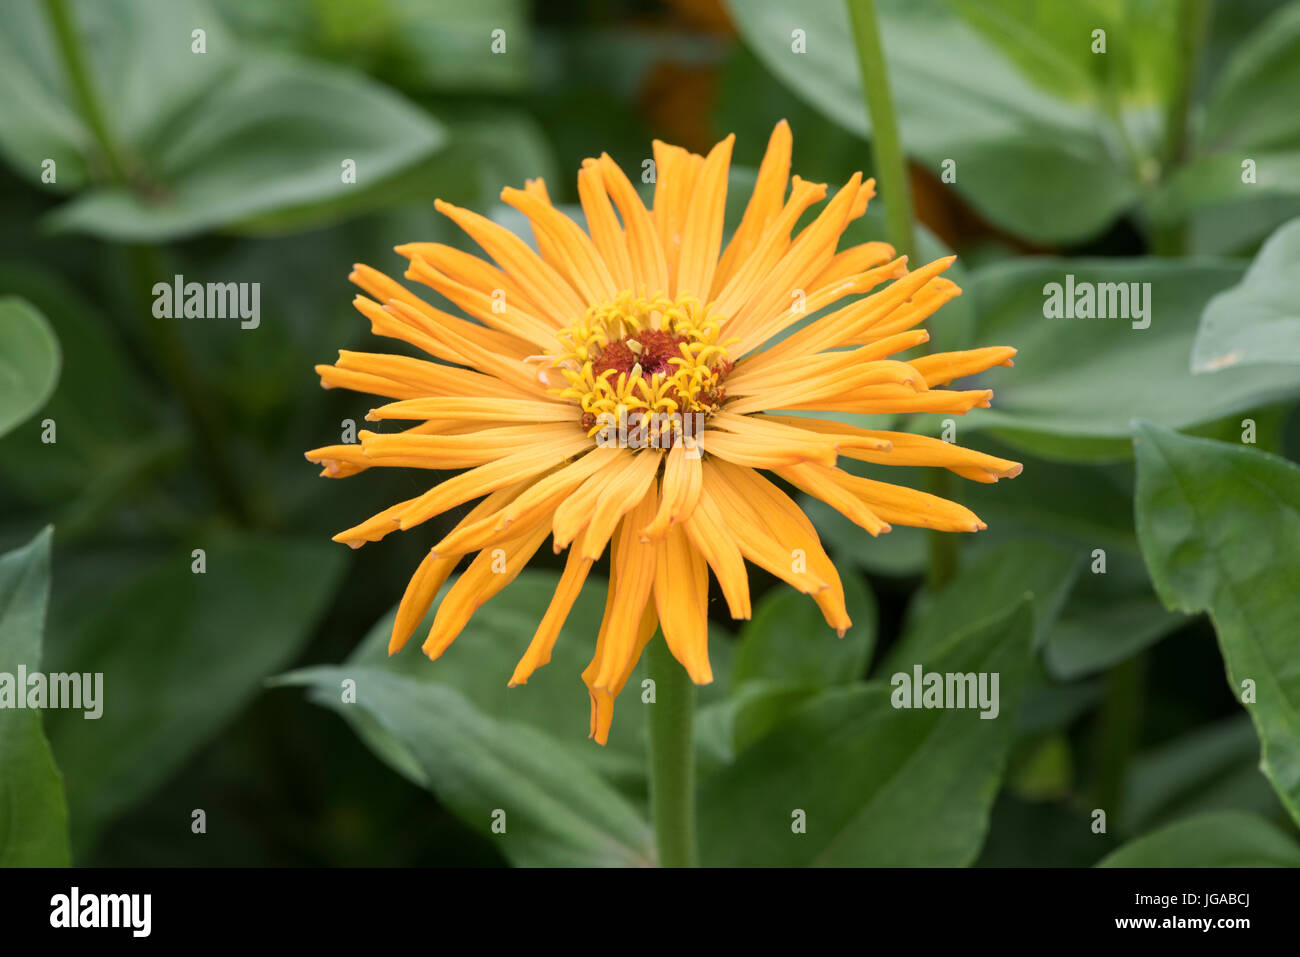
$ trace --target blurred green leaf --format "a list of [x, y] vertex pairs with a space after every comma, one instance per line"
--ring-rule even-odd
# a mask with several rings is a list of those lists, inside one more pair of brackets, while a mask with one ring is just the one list
[[1205, 307], [1192, 349], [1191, 368], [1196, 373], [1212, 372], [1239, 364], [1300, 363], [1300, 219], [1294, 219], [1275, 232], [1265, 244], [1239, 284], [1215, 296]]
[[[787, 120], [794, 134], [793, 169], [806, 179], [838, 186], [847, 178], [846, 172], [861, 169], [870, 176], [872, 160], [869, 145], [863, 137], [834, 122], [775, 78], [745, 44], [733, 44], [719, 78], [718, 101], [713, 113], [714, 130], [720, 134], [734, 133], [733, 172], [739, 167], [757, 170], [776, 120], [780, 118]], [[732, 181], [728, 194], [729, 213], [738, 184]], [[743, 185], [746, 200], [754, 184], [753, 176]], [[744, 205], [738, 204], [736, 222]]]
[[[1196, 157], [1177, 169], [1152, 197], [1150, 210], [1157, 220], [1176, 220], [1187, 214], [1200, 214], [1218, 208], [1226, 220], [1250, 219], [1249, 203], [1266, 203], [1263, 216], [1271, 218], [1270, 210], [1278, 208], [1279, 197], [1300, 197], [1300, 147], [1294, 152], [1250, 150], [1242, 148], [1230, 153]], [[1244, 182], [1248, 166], [1252, 179]]]
[[[1258, 23], [1253, 33], [1235, 48], [1222, 69], [1206, 104], [1189, 162], [1175, 171], [1153, 199], [1152, 212], [1157, 218], [1174, 220], [1207, 207], [1229, 205], [1234, 208], [1264, 197], [1300, 197], [1300, 124], [1294, 102], [1294, 91], [1300, 83], [1300, 5], [1291, 2]], [[1234, 10], [1233, 16], [1246, 20], [1251, 14]]]
[[[71, 4], [71, 14], [116, 151], [121, 153], [126, 182], [112, 182], [101, 146], [85, 122], [39, 0], [18, 0], [0, 45], [0, 150], [24, 177], [39, 179], [46, 158], [56, 162], [54, 189], [82, 193], [46, 218], [49, 226], [121, 241], [159, 241], [287, 211], [315, 221], [340, 216], [392, 196], [384, 180], [413, 170], [445, 144], [442, 126], [395, 92], [349, 69], [270, 52], [254, 43], [233, 43], [216, 12], [199, 0], [177, 0], [161, 9], [146, 0], [80, 0]], [[355, 164], [355, 182], [344, 182], [345, 164]]]
[[848, 612], [853, 624], [843, 638], [838, 638], [826, 624], [820, 610], [809, 597], [787, 588], [772, 590], [760, 601], [751, 619], [742, 629], [732, 674], [732, 689], [750, 681], [767, 680], [809, 685], [818, 688], [847, 683], [863, 677], [875, 646], [877, 614], [874, 598], [859, 576], [847, 574], [842, 576]]
[[[871, 536], [858, 527], [843, 521], [841, 515], [829, 505], [807, 496], [801, 496], [800, 506], [814, 523], [824, 543], [839, 562], [848, 562], [872, 573], [895, 577], [904, 577], [921, 574], [924, 570], [928, 559], [928, 530], [905, 526], [894, 526], [889, 533], [876, 537]], [[856, 471], [852, 464], [841, 460], [840, 467], [851, 472]]]
[[1259, 768], [1260, 744], [1250, 720], [1245, 714], [1188, 730], [1175, 739], [1137, 755], [1125, 780], [1122, 819], [1113, 823], [1122, 833], [1137, 834], [1194, 813], [1228, 810], [1256, 812], [1272, 817], [1281, 810], [1277, 798]]
[[1074, 780], [1074, 761], [1067, 734], [1056, 732], [1047, 734], [1036, 740], [1027, 741], [1018, 754], [1013, 754], [1006, 778], [1006, 787], [1009, 792], [1027, 800], [1060, 800], [1070, 796]]
[[[948, 0], [949, 4], [983, 34], [1037, 86], [1066, 100], [1093, 105], [1104, 96], [1112, 97], [1125, 107], [1158, 107], [1171, 96], [1178, 50], [1172, 40], [1181, 11], [1179, 0], [1080, 0], [1070, 3], [1043, 3], [1038, 0]], [[1105, 54], [1093, 53], [1093, 30], [1104, 29], [1107, 43]]]
[[[525, 684], [511, 689], [507, 683], [554, 594], [559, 577], [553, 572], [525, 569], [509, 587], [479, 608], [463, 632], [437, 661], [431, 661], [418, 649], [432, 622], [440, 596], [406, 647], [391, 658], [386, 651], [396, 610], [378, 621], [347, 661], [348, 667], [368, 667], [408, 677], [419, 682], [453, 688], [483, 715], [494, 720], [536, 727], [555, 738], [560, 748], [611, 778], [638, 780], [644, 772], [644, 707], [637, 693], [619, 697], [607, 747], [598, 747], [588, 740], [590, 701], [580, 675], [592, 657], [605, 598], [603, 582], [592, 580], [583, 588], [561, 630], [549, 663], [535, 672]], [[635, 690], [639, 679], [634, 675], [627, 686]], [[722, 642], [712, 641], [709, 648], [712, 654]]]
[[1197, 815], [1132, 841], [1107, 856], [1098, 863], [1098, 867], [1300, 867], [1300, 848], [1291, 837], [1273, 825], [1254, 815], [1228, 811]]
[[1155, 643], [1186, 622], [1186, 616], [1165, 610], [1154, 598], [1143, 595], [1095, 606], [1086, 613], [1063, 617], [1052, 630], [1045, 646], [1045, 660], [1052, 675], [1062, 680], [1072, 680], [1107, 669]]
[[903, 636], [873, 673], [884, 679], [896, 672], [910, 669], [915, 662], [923, 661], [958, 634], [976, 623], [1002, 617], [1028, 593], [1032, 597], [1034, 646], [1039, 648], [1067, 596], [1081, 564], [1081, 555], [1042, 541], [1018, 540], [970, 554], [966, 564], [938, 594], [921, 593], [911, 606]]
[[4, 435], [44, 406], [58, 381], [61, 359], [59, 342], [44, 315], [30, 303], [16, 296], [0, 297], [0, 436]]
[[1023, 471], [1016, 479], [989, 483], [962, 482], [961, 502], [975, 512], [990, 526], [977, 538], [980, 543], [992, 543], [1019, 538], [1046, 538], [1068, 547], [1085, 546], [1084, 553], [1089, 555], [1094, 548], [1105, 548], [1108, 556], [1108, 574], [1113, 573], [1121, 554], [1132, 559], [1132, 568], [1146, 581], [1145, 570], [1142, 566], [1133, 521], [1133, 471], [1131, 463], [1090, 465], [1061, 463], [1026, 454], [982, 433], [969, 438], [959, 435], [957, 441], [996, 456], [1022, 461]]
[[1295, 623], [1300, 605], [1300, 467], [1275, 456], [1242, 447], [1182, 436], [1149, 423], [1135, 425], [1138, 484], [1137, 507], [1139, 539], [1157, 591], [1166, 607], [1187, 612], [1209, 611], [1226, 663], [1231, 691], [1251, 715], [1262, 744], [1262, 767], [1293, 818], [1300, 822], [1300, 657], [1296, 653]]
[[[123, 145], [139, 148], [138, 163], [169, 136], [171, 124], [182, 117], [224, 73], [231, 63], [230, 42], [219, 20], [202, 0], [171, 0], [163, 5], [140, 0], [72, 0], [69, 11], [82, 36], [89, 74], [110, 128]], [[107, 174], [106, 164], [78, 106], [56, 46], [43, 0], [14, 0], [5, 7], [5, 30], [0, 33], [0, 151], [19, 175], [33, 182], [42, 182], [43, 164], [46, 159], [55, 161], [55, 179], [47, 186], [61, 193], [74, 191]], [[208, 53], [191, 53], [192, 30], [204, 30]]]
[[705, 776], [734, 761], [737, 755], [762, 738], [793, 711], [821, 690], [817, 686], [782, 680], [753, 679], [735, 688], [732, 694], [699, 710], [695, 726], [697, 753], [697, 775]]
[[1300, 118], [1295, 110], [1294, 91], [1300, 82], [1300, 4], [1289, 3], [1258, 25], [1255, 30], [1235, 51], [1224, 67], [1207, 107], [1200, 139], [1207, 146], [1233, 145], [1267, 149], [1283, 146], [1300, 146]]
[[[279, 683], [310, 685], [321, 691], [314, 697], [351, 720], [353, 712], [363, 711], [396, 740], [442, 801], [474, 829], [492, 838], [512, 863], [523, 866], [643, 866], [654, 862], [651, 828], [630, 803], [547, 734], [527, 724], [488, 717], [455, 689], [365, 665], [306, 669], [283, 677]], [[355, 682], [356, 701], [345, 704], [340, 690], [347, 681]]]
[[1095, 707], [1103, 697], [1105, 689], [1102, 680], [1078, 681], [1066, 684], [1054, 683], [1043, 673], [1039, 662], [1034, 662], [1018, 718], [1017, 734], [1024, 739], [1066, 729], [1084, 714]]
[[806, 596], [784, 587], [769, 591], [759, 603], [751, 620], [742, 627], [731, 672], [730, 695], [700, 711], [696, 735], [701, 754], [701, 772], [734, 761], [736, 755], [760, 738], [804, 702], [825, 688], [857, 681], [863, 677], [875, 645], [878, 614], [874, 598], [865, 582], [855, 574], [842, 575], [848, 612], [853, 624], [842, 640], [829, 630], [819, 610]]
[[46, 528], [24, 547], [0, 556], [0, 700], [5, 701], [0, 709], [0, 867], [66, 867], [70, 863], [67, 815], [62, 778], [42, 729], [42, 711], [34, 709], [17, 710], [16, 698], [27, 699], [28, 686], [17, 684], [20, 666], [30, 675], [41, 671], [41, 649], [49, 590], [51, 528]]
[[[1019, 349], [1014, 371], [997, 370], [986, 384], [995, 390], [992, 409], [971, 412], [968, 427], [993, 428], [1008, 441], [1047, 457], [1069, 461], [1124, 458], [1132, 453], [1125, 437], [1135, 415], [1176, 429], [1198, 424], [1295, 395], [1300, 387], [1293, 365], [1262, 365], [1205, 376], [1193, 375], [1188, 367], [1196, 319], [1209, 299], [1241, 277], [1239, 266], [1217, 260], [1109, 259], [1037, 259], [992, 265], [976, 273], [968, 292], [976, 301], [980, 344], [1007, 343]], [[1051, 282], [1063, 287], [1070, 274], [1078, 284], [1151, 284], [1142, 297], [1149, 328], [1136, 328], [1135, 318], [1048, 318], [1044, 313]]]
[[[339, 220], [368, 209], [432, 211], [434, 198], [478, 208], [499, 202], [499, 194], [504, 185], [522, 185], [526, 179], [541, 178], [554, 185], [561, 181], [544, 134], [529, 116], [518, 111], [477, 107], [468, 116], [446, 120], [446, 146], [396, 175], [367, 186], [358, 185], [330, 200], [290, 207], [245, 219], [231, 226], [232, 231], [253, 236], [280, 235]], [[419, 233], [408, 240], [432, 241], [443, 238]], [[452, 230], [456, 242], [461, 242], [458, 231]]]
[[[80, 713], [57, 712], [50, 723], [50, 736], [67, 780], [76, 847], [90, 848], [103, 824], [162, 783], [227, 724], [256, 693], [263, 679], [285, 666], [299, 652], [333, 594], [344, 567], [344, 555], [338, 546], [233, 534], [193, 543], [205, 549], [206, 574], [194, 574], [188, 550], [124, 579], [104, 581], [56, 607], [49, 653], [54, 670], [103, 673], [104, 703], [102, 718], [85, 721]], [[176, 826], [185, 827], [186, 811]]]
[[[525, 0], [476, 0], [471, 4], [460, 0], [386, 0], [394, 21], [392, 62], [395, 78], [410, 86], [450, 90], [468, 90], [478, 93], [493, 91], [518, 91], [527, 87], [531, 74], [531, 25]], [[344, 28], [350, 32], [355, 18], [349, 18]], [[373, 4], [366, 4], [367, 13]]]
[[[119, 241], [155, 241], [183, 236], [283, 210], [295, 210], [299, 218], [306, 204], [320, 204], [335, 211], [350, 209], [351, 193], [376, 189], [387, 178], [410, 169], [444, 144], [443, 127], [396, 94], [362, 76], [338, 68], [281, 56], [250, 56], [230, 73], [164, 142], [146, 152], [150, 159], [150, 195], [120, 186], [103, 187], [78, 198], [53, 213], [48, 221], [54, 229], [84, 232]], [[355, 182], [344, 182], [345, 164], [354, 164]]]
[[43, 442], [40, 428], [22, 429], [6, 437], [0, 445], [0, 474], [21, 500], [47, 506], [68, 506], [69, 510], [59, 513], [61, 536], [65, 536], [127, 488], [159, 458], [183, 448], [183, 440], [160, 422], [160, 403], [132, 369], [128, 356], [99, 309], [76, 292], [64, 279], [35, 262], [0, 262], [0, 288], [15, 291], [34, 302], [45, 314], [60, 343], [62, 374], [43, 412], [55, 425], [54, 442]]
[[[1023, 73], [1024, 57], [1007, 58], [1007, 45], [1022, 42], [1029, 33], [1019, 31], [997, 45], [986, 38], [1007, 22], [980, 18], [981, 31], [939, 0], [882, 0], [877, 6], [904, 148], [938, 175], [944, 159], [956, 160], [956, 189], [993, 222], [1041, 243], [1080, 239], [1100, 231], [1136, 199], [1139, 157], [1125, 157], [1120, 130], [1101, 107], [1114, 93], [1094, 85], [1089, 99], [1067, 100], [1035, 85], [1030, 76], [1042, 77], [1043, 69]], [[769, 69], [805, 99], [853, 133], [870, 134], [847, 15], [841, 0], [815, 0], [795, 7], [777, 0], [734, 0], [728, 5], [740, 34]], [[1112, 33], [1111, 44], [1136, 43], [1130, 61], [1141, 62], [1158, 39], [1134, 27]], [[1088, 54], [1089, 35], [1076, 38], [1082, 52], [1070, 57], [1069, 64]], [[806, 52], [794, 52], [796, 29], [806, 40]], [[1039, 61], [1058, 52], [1034, 50], [1030, 54]], [[1061, 74], [1060, 58], [1052, 63]]]
[[[477, 0], [473, 4], [454, 0], [279, 0], [271, 5], [259, 0], [216, 0], [216, 7], [238, 35], [249, 42], [272, 43], [278, 48], [346, 64], [406, 88], [471, 93], [518, 91], [526, 86], [530, 77], [531, 25], [525, 0]], [[496, 28], [505, 31], [505, 49], [495, 53], [491, 46]]]
[[[890, 684], [880, 681], [827, 690], [808, 702], [728, 765], [700, 784], [701, 858], [708, 865], [773, 866], [949, 866], [969, 864], [978, 854], [1010, 745], [1031, 641], [1032, 617], [1027, 601], [996, 620], [963, 630], [926, 657], [925, 670], [943, 673], [999, 673], [1000, 711], [996, 720], [983, 720], [977, 711], [960, 709], [895, 709]], [[806, 834], [794, 831], [796, 811], [806, 812]]]

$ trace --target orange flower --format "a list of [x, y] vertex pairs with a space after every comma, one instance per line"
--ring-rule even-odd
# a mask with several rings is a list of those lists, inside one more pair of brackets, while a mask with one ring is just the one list
[[811, 596], [839, 635], [849, 627], [841, 581], [808, 518], [764, 470], [834, 507], [874, 537], [898, 524], [971, 532], [986, 527], [963, 506], [916, 490], [857, 476], [836, 467], [838, 456], [884, 465], [937, 466], [982, 483], [1017, 475], [1021, 465], [920, 435], [866, 429], [825, 418], [769, 412], [959, 413], [988, 404], [991, 391], [940, 389], [953, 380], [1012, 362], [1007, 346], [891, 359], [928, 341], [919, 324], [961, 290], [942, 276], [951, 256], [910, 272], [888, 244], [871, 242], [836, 251], [842, 231], [866, 210], [875, 183], [855, 174], [807, 226], [793, 233], [803, 213], [827, 195], [827, 187], [789, 176], [792, 138], [784, 121], [773, 132], [742, 222], [723, 248], [723, 218], [733, 136], [702, 157], [656, 141], [654, 209], [647, 211], [630, 181], [608, 155], [584, 161], [577, 184], [587, 230], [553, 206], [540, 179], [501, 194], [532, 223], [538, 252], [500, 225], [463, 208], [437, 203], [496, 263], [437, 243], [410, 243], [396, 250], [410, 261], [405, 277], [434, 289], [472, 318], [444, 313], [369, 266], [357, 265], [350, 278], [366, 293], [354, 300], [376, 334], [414, 344], [436, 360], [342, 351], [336, 364], [317, 366], [323, 383], [393, 399], [367, 418], [417, 423], [397, 433], [361, 432], [359, 444], [331, 446], [306, 453], [329, 476], [343, 478], [373, 466], [466, 470], [334, 537], [354, 547], [409, 529], [464, 503], [479, 501], [418, 566], [399, 605], [389, 653], [401, 649], [462, 557], [477, 553], [439, 606], [422, 650], [435, 659], [452, 643], [478, 607], [512, 581], [548, 537], [568, 558], [553, 599], [509, 683], [517, 686], [545, 662], [593, 563], [611, 548], [610, 581], [594, 657], [583, 675], [592, 700], [591, 736], [606, 742], [615, 699], [656, 630], [697, 684], [712, 680], [707, 647], [708, 574], [711, 569], [733, 618], [750, 617], [746, 559]]

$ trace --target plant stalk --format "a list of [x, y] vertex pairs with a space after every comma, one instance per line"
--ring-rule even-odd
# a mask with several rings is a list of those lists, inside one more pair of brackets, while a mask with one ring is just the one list
[[[907, 173], [880, 35], [874, 0], [846, 0], [862, 80], [863, 96], [871, 127], [871, 139], [875, 170], [885, 200], [887, 238], [898, 254], [914, 257], [916, 250], [912, 207]], [[940, 588], [952, 578], [958, 565], [957, 539], [951, 534], [931, 531], [928, 536], [929, 563], [927, 583], [932, 590]], [[927, 480], [929, 493], [946, 498], [951, 496], [949, 476], [944, 469], [930, 469]]]
[[98, 143], [111, 179], [118, 184], [125, 184], [127, 179], [126, 168], [92, 83], [81, 43], [65, 0], [45, 0], [46, 11], [53, 30], [61, 58], [84, 119]]
[[659, 635], [646, 648], [650, 677], [655, 681], [655, 703], [649, 707], [649, 778], [651, 811], [660, 867], [695, 867], [697, 858], [696, 840], [693, 729], [696, 689], [685, 670], [672, 655], [665, 640]]

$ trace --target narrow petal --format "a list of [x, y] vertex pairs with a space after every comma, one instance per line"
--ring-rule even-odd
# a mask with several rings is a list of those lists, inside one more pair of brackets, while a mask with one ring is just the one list
[[708, 654], [708, 583], [707, 564], [680, 527], [672, 527], [666, 536], [655, 543], [656, 557], [654, 600], [660, 624], [670, 650], [696, 684], [707, 684], [713, 680]]
[[774, 128], [756, 178], [754, 189], [741, 220], [719, 262], [714, 278], [710, 298], [716, 297], [734, 274], [739, 265], [751, 256], [768, 225], [779, 213], [784, 203], [791, 165], [792, 139], [789, 124], [782, 119]]
[[511, 687], [526, 683], [534, 671], [550, 661], [551, 654], [562, 627], [585, 582], [592, 563], [581, 557], [576, 548], [571, 548], [564, 569], [548, 607], [527, 649], [515, 669], [509, 682]]
[[439, 605], [431, 630], [421, 650], [431, 659], [436, 659], [447, 649], [468, 623], [475, 611], [517, 577], [550, 533], [549, 522], [539, 521], [534, 528], [521, 530], [519, 535], [480, 552], [449, 590]]
[[690, 199], [682, 232], [676, 291], [679, 296], [694, 296], [702, 302], [707, 302], [712, 286], [722, 240], [727, 189], [727, 180], [735, 135], [730, 135], [714, 147], [704, 162]]

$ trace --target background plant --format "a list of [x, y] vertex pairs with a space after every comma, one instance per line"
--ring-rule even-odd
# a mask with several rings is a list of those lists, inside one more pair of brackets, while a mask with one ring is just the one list
[[[798, 173], [836, 185], [859, 167], [877, 175], [851, 20], [839, 0], [595, 4], [569, 13], [507, 0], [284, 0], [13, 0], [0, 46], [0, 187], [7, 215], [0, 254], [0, 669], [104, 671], [108, 705], [97, 723], [72, 712], [0, 713], [0, 863], [637, 864], [653, 859], [644, 776], [645, 709], [630, 699], [605, 750], [584, 741], [586, 703], [576, 691], [602, 598], [582, 597], [547, 668], [513, 692], [503, 682], [554, 586], [554, 571], [531, 571], [487, 605], [443, 659], [384, 655], [385, 619], [428, 539], [390, 538], [359, 563], [328, 540], [340, 515], [364, 516], [418, 488], [415, 474], [376, 475], [362, 486], [316, 481], [300, 450], [328, 443], [366, 410], [348, 396], [318, 391], [310, 366], [369, 339], [349, 305], [351, 262], [389, 263], [399, 241], [461, 242], [431, 208], [433, 195], [494, 212], [499, 186], [543, 175], [557, 203], [573, 204], [577, 163], [604, 150], [635, 170], [656, 136], [698, 149], [734, 130], [739, 184], [782, 115], [795, 127]], [[1026, 462], [1015, 482], [954, 488], [991, 528], [962, 543], [951, 572], [927, 576], [927, 538], [902, 528], [875, 541], [821, 515], [818, 525], [844, 571], [855, 629], [840, 643], [816, 626], [810, 604], [755, 571], [756, 615], [736, 633], [720, 615], [710, 641], [717, 683], [701, 690], [697, 730], [701, 861], [710, 864], [1300, 863], [1300, 657], [1297, 653], [1300, 396], [1300, 2], [877, 0], [875, 6], [916, 215], [916, 259], [957, 251], [964, 294], [935, 317], [936, 346], [1017, 344], [1016, 370], [998, 377], [995, 405], [958, 421], [962, 442]], [[1003, 719], [890, 708], [888, 675], [919, 659], [931, 670], [1000, 670]], [[180, 272], [189, 279], [262, 283], [261, 327], [153, 318], [150, 288]], [[1042, 287], [1068, 273], [1093, 282], [1151, 282], [1153, 325], [1044, 319]], [[886, 238], [891, 194], [883, 191], [858, 231]], [[803, 808], [817, 827], [792, 836], [789, 809]], [[209, 834], [190, 833], [192, 809], [206, 809]], [[358, 184], [339, 182], [341, 159], [357, 162]], [[491, 811], [505, 807], [508, 834], [491, 834]], [[339, 701], [342, 679], [357, 681], [357, 703]], [[206, 574], [191, 573], [192, 549], [206, 550]], [[1092, 832], [1092, 809], [1107, 810], [1107, 833]], [[489, 53], [494, 29], [505, 30], [507, 53]]]

